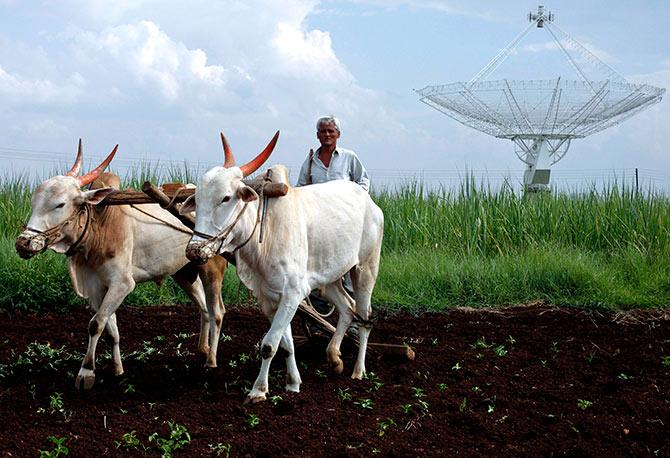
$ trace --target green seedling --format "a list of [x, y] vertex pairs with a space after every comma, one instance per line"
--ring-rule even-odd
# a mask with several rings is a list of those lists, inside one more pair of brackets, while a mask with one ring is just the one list
[[394, 426], [397, 426], [396, 422], [391, 418], [387, 416], [386, 420], [380, 421], [377, 426], [377, 432], [379, 437], [380, 437], [384, 436], [389, 429]]
[[374, 405], [374, 401], [372, 399], [368, 398], [362, 398], [358, 400], [360, 401], [355, 401], [354, 404], [357, 405], [363, 409], [372, 410]]
[[282, 397], [278, 395], [275, 395], [270, 397], [270, 401], [274, 406], [278, 405], [281, 401], [282, 403], [283, 399]]
[[468, 407], [468, 401], [466, 397], [465, 396], [459, 405], [459, 410], [460, 412], [464, 412]]
[[127, 450], [137, 450], [145, 448], [136, 434], [137, 434], [135, 430], [124, 434], [119, 441], [114, 442], [116, 448], [123, 448]]
[[452, 367], [451, 369], [454, 370], [460, 370], [461, 368], [461, 366], [459, 362], [456, 362]]
[[232, 445], [230, 444], [217, 443], [216, 445], [210, 444], [208, 444], [208, 445], [210, 449], [217, 457], [222, 456], [225, 458], [229, 458], [232, 447]]
[[148, 438], [149, 442], [156, 442], [162, 453], [162, 458], [172, 458], [174, 451], [181, 449], [191, 441], [190, 435], [185, 427], [176, 423], [168, 422], [170, 430], [170, 436], [166, 438], [159, 437], [157, 432], [152, 433]]
[[260, 424], [260, 419], [256, 414], [250, 413], [252, 414], [249, 414], [246, 420], [247, 424], [249, 424], [249, 426], [253, 428]]
[[374, 390], [378, 390], [384, 385], [379, 378], [374, 372], [369, 372], [364, 376], [364, 380], [367, 380], [371, 382]]
[[495, 354], [499, 357], [503, 357], [506, 356], [508, 352], [503, 345], [498, 345], [500, 346], [496, 346], [494, 349]]
[[408, 403], [409, 404], [404, 404], [400, 406], [403, 413], [407, 414], [411, 412], [412, 410], [412, 404]]
[[412, 387], [413, 392], [413, 396], [416, 398], [420, 398], [425, 396], [425, 393], [423, 389], [419, 387]]
[[661, 359], [661, 363], [663, 367], [670, 367], [670, 356], [662, 356]]
[[50, 436], [47, 440], [53, 444], [54, 448], [48, 451], [43, 450], [39, 450], [39, 454], [40, 458], [54, 458], [58, 457], [62, 455], [69, 455], [69, 449], [64, 444], [67, 440], [66, 436], [61, 438], [54, 436]]
[[349, 388], [345, 388], [345, 389], [338, 388], [337, 393], [337, 394], [341, 401], [348, 401], [352, 399], [352, 396], [350, 392], [349, 393]]
[[578, 399], [577, 404], [578, 408], [582, 409], [580, 410], [585, 410], [590, 407], [592, 406], [593, 402], [591, 401], [586, 400], [582, 399]]
[[448, 389], [448, 385], [445, 383], [439, 383], [438, 385], [437, 383], [437, 387], [440, 391], [444, 391]]

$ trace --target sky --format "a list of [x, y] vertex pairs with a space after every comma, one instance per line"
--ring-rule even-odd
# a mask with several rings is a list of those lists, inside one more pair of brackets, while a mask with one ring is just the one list
[[[368, 169], [374, 184], [417, 177], [444, 183], [461, 179], [468, 171], [519, 180], [524, 167], [515, 154], [513, 143], [471, 129], [420, 102], [414, 88], [469, 80], [527, 26], [527, 13], [537, 10], [538, 2], [474, 0], [179, 0], [0, 0], [0, 175], [63, 173], [73, 162], [79, 137], [83, 139], [86, 165], [93, 167], [118, 143], [120, 148], [111, 168], [121, 173], [144, 162], [206, 169], [223, 162], [219, 131], [225, 134], [241, 164], [260, 152], [278, 129], [282, 133], [270, 163], [288, 165], [293, 181], [310, 148], [317, 148], [315, 120], [323, 114], [333, 114], [342, 120], [340, 146], [354, 150]], [[670, 88], [670, 2], [658, 0], [635, 2], [620, 0], [560, 1], [543, 3], [555, 16], [555, 24], [629, 81]], [[628, 179], [637, 167], [642, 177], [670, 186], [669, 140], [670, 106], [666, 99], [615, 127], [573, 142], [564, 159], [553, 166], [553, 180], [577, 183], [594, 177], [624, 174]], [[489, 79], [579, 79], [543, 29], [533, 29]]]

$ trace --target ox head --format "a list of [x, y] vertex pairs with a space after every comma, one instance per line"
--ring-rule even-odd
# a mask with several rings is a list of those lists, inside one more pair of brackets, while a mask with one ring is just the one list
[[[196, 210], [197, 205], [195, 232], [186, 250], [187, 257], [192, 261], [201, 263], [205, 262], [215, 255], [233, 251], [245, 240], [237, 240], [241, 237], [247, 238], [250, 234], [242, 233], [243, 221], [236, 227], [237, 222], [241, 219], [246, 205], [258, 198], [256, 192], [242, 181], [243, 178], [253, 173], [267, 160], [274, 149], [279, 135], [279, 130], [262, 152], [250, 162], [241, 166], [235, 166], [234, 155], [224, 135], [221, 134], [225, 160], [223, 166], [213, 168], [203, 175], [197, 185], [195, 194], [185, 201], [179, 212], [185, 214]], [[251, 215], [252, 221], [256, 214], [249, 212], [247, 219]]]
[[81, 188], [93, 182], [109, 164], [116, 153], [118, 144], [100, 165], [85, 175], [79, 176], [82, 163], [82, 143], [80, 138], [75, 163], [65, 175], [60, 175], [49, 178], [38, 186], [31, 199], [32, 207], [32, 213], [25, 229], [17, 238], [15, 247], [21, 257], [27, 259], [49, 248], [59, 253], [65, 253], [72, 244], [82, 233], [82, 218], [87, 204], [95, 205], [102, 201], [114, 188], [106, 187], [84, 191]]

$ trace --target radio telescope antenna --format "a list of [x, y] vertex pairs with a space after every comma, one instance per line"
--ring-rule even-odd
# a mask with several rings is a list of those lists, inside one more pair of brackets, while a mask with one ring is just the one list
[[[420, 101], [465, 125], [496, 137], [512, 140], [515, 145], [515, 153], [526, 165], [524, 183], [527, 191], [548, 190], [552, 166], [565, 156], [573, 139], [582, 138], [617, 124], [661, 100], [665, 89], [645, 84], [632, 84], [573, 38], [554, 24], [554, 15], [538, 5], [537, 12], [528, 14], [529, 25], [504, 48], [481, 70], [470, 81], [425, 87], [417, 91]], [[580, 79], [571, 81], [558, 77], [554, 80], [484, 80], [500, 66], [534, 27], [546, 30]], [[599, 80], [588, 78], [573, 56], [575, 52], [598, 69], [602, 76]]]

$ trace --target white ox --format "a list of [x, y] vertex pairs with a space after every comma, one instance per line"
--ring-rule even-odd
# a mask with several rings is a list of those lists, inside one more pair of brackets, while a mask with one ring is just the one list
[[[95, 313], [88, 326], [89, 338], [88, 349], [74, 384], [78, 388], [91, 389], [95, 380], [95, 354], [97, 342], [105, 328], [113, 339], [113, 361], [115, 374], [119, 375], [123, 373], [116, 316], [115, 311], [137, 283], [153, 280], [159, 282], [170, 274], [201, 310], [201, 322], [199, 350], [208, 356], [207, 366], [216, 366], [215, 353], [209, 343], [220, 333], [224, 307], [220, 292], [226, 261], [219, 257], [204, 265], [195, 267], [183, 254], [190, 237], [190, 231], [174, 216], [156, 204], [108, 206], [97, 206], [114, 188], [108, 185], [118, 186], [118, 176], [101, 172], [110, 162], [116, 152], [118, 145], [98, 167], [84, 176], [78, 176], [81, 166], [82, 152], [80, 139], [77, 158], [74, 166], [66, 175], [49, 178], [36, 189], [32, 197], [32, 213], [26, 228], [17, 239], [16, 248], [21, 257], [29, 258], [49, 248], [68, 257], [69, 272], [75, 291], [79, 296], [87, 298]], [[92, 183], [99, 189], [81, 190], [82, 186]]]
[[[278, 136], [278, 132], [267, 148], [249, 164], [235, 168], [233, 154], [224, 139], [225, 166], [212, 168], [199, 181], [195, 195], [184, 203], [181, 211], [193, 211], [197, 203], [196, 226], [187, 254], [190, 259], [203, 262], [218, 253], [235, 253], [237, 274], [258, 300], [272, 325], [261, 343], [262, 366], [247, 399], [254, 402], [264, 400], [269, 390], [268, 373], [271, 361], [280, 346], [286, 351], [287, 377], [286, 390], [298, 392], [301, 380], [295, 359], [290, 323], [301, 301], [313, 290], [319, 288], [328, 300], [336, 305], [339, 315], [336, 330], [327, 348], [327, 357], [335, 372], [343, 372], [340, 344], [353, 318], [352, 307], [363, 324], [359, 328], [359, 349], [352, 377], [359, 380], [365, 373], [365, 355], [370, 328], [367, 324], [371, 314], [371, 296], [378, 272], [383, 233], [383, 213], [363, 188], [353, 182], [337, 181], [289, 189], [288, 195], [268, 200], [264, 240], [259, 244], [257, 217], [260, 201], [256, 192], [242, 182], [243, 178], [261, 165], [271, 153]], [[341, 279], [347, 272], [351, 272], [355, 304], [344, 290]], [[274, 166], [273, 180], [288, 183], [288, 173], [284, 166]]]

